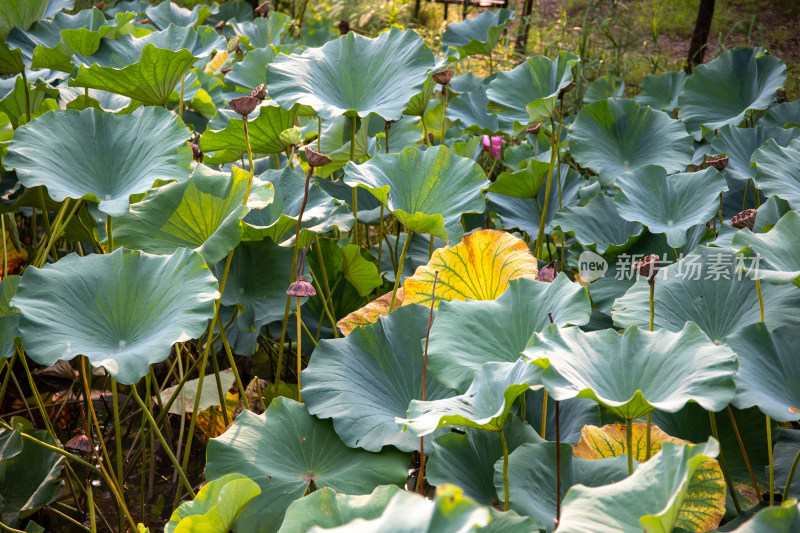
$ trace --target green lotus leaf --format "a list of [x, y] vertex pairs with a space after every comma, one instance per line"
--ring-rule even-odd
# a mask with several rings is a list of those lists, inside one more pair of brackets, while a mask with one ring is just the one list
[[0, 282], [0, 362], [14, 354], [15, 348], [14, 342], [18, 334], [18, 330], [19, 315], [18, 311], [11, 306], [10, 301], [16, 293], [20, 280], [20, 276], [6, 276]]
[[[557, 513], [557, 453], [557, 444], [553, 442], [541, 442], [522, 445], [511, 452], [508, 459], [509, 499], [510, 508], [520, 514], [531, 517], [543, 531], [550, 532], [555, 529]], [[608, 459], [592, 460], [573, 457], [572, 447], [567, 444], [561, 443], [561, 499], [572, 486], [589, 487], [598, 487], [619, 482], [628, 477], [627, 459], [624, 455]], [[503, 465], [502, 459], [495, 463], [494, 485], [498, 493], [502, 495], [504, 485], [502, 473]]]
[[693, 173], [682, 173], [667, 175], [665, 168], [655, 165], [648, 165], [617, 177], [616, 184], [620, 189], [615, 198], [616, 207], [620, 217], [629, 221], [635, 221], [645, 225], [651, 233], [665, 233], [669, 246], [676, 248], [683, 247], [687, 242], [686, 232], [692, 227], [704, 223], [714, 217], [719, 208], [719, 200], [721, 193], [728, 190], [726, 182], [722, 175], [712, 167]]
[[403, 31], [393, 28], [373, 39], [366, 38], [351, 32], [318, 48], [308, 48], [302, 54], [282, 55], [267, 67], [268, 90], [271, 97], [287, 110], [297, 103], [311, 106], [324, 120], [330, 120], [342, 114], [365, 117], [372, 112], [387, 120], [396, 120], [400, 118], [409, 100], [420, 91], [429, 70], [434, 66], [432, 53], [425, 46], [421, 37], [410, 31]]
[[523, 355], [542, 368], [542, 382], [553, 398], [560, 401], [575, 397], [593, 398], [616, 415], [626, 419], [635, 419], [657, 409], [674, 413], [692, 400], [711, 411], [719, 411], [729, 404], [735, 393], [733, 377], [737, 368], [736, 356], [729, 348], [714, 344], [695, 323], [687, 323], [681, 332], [662, 330], [652, 332], [639, 330], [635, 325], [620, 333], [612, 329], [585, 333], [578, 328], [559, 328], [554, 324], [540, 333], [535, 332]]
[[21, 183], [27, 187], [46, 185], [50, 196], [57, 201], [82, 198], [98, 202], [100, 211], [112, 216], [120, 216], [128, 211], [130, 195], [147, 191], [158, 180], [173, 180], [184, 181], [189, 175], [191, 150], [186, 142], [189, 133], [177, 117], [160, 108], [149, 107], [130, 115], [106, 114], [94, 109], [79, 111], [58, 111], [45, 114], [17, 131], [4, 161], [6, 168], [14, 167]]
[[692, 139], [680, 121], [672, 119], [666, 113], [642, 106], [632, 99], [611, 98], [584, 107], [570, 127], [570, 151], [577, 163], [598, 173], [601, 183], [608, 188], [614, 186], [615, 179], [622, 174], [649, 165], [660, 165], [669, 173], [684, 171], [694, 152]]
[[[315, 175], [319, 178], [329, 177], [332, 173], [350, 163], [351, 129], [352, 120], [356, 120], [355, 148], [353, 153], [354, 161], [358, 161], [366, 157], [370, 157], [376, 153], [377, 147], [375, 139], [370, 136], [369, 123], [373, 123], [373, 129], [378, 121], [382, 123], [379, 129], [383, 130], [384, 121], [375, 115], [371, 115], [367, 120], [361, 121], [342, 115], [331, 121], [329, 126], [323, 130], [319, 151], [328, 155], [332, 159], [331, 163], [315, 169]], [[325, 181], [323, 185], [329, 193], [343, 201], [350, 202], [352, 198], [352, 189], [340, 180], [333, 185], [328, 185], [335, 182]], [[377, 208], [380, 204], [368, 193], [359, 195], [358, 209], [360, 217], [364, 215], [366, 210], [363, 198], [369, 198]], [[334, 186], [341, 194], [334, 193]], [[359, 221], [367, 223], [364, 219]]]
[[754, 152], [751, 159], [757, 168], [756, 183], [768, 197], [774, 195], [787, 201], [794, 208], [800, 208], [800, 139], [791, 140], [784, 148], [773, 139], [767, 139], [765, 143]]
[[555, 229], [559, 229], [574, 236], [579, 243], [601, 254], [608, 253], [612, 255], [616, 255], [630, 248], [644, 232], [644, 228], [639, 222], [627, 220], [620, 216], [617, 206], [612, 198], [602, 193], [593, 198], [584, 206], [575, 206], [567, 207], [555, 215], [552, 224]]
[[[549, 150], [540, 156], [527, 159], [512, 172], [502, 172], [491, 184], [487, 190], [491, 192], [519, 198], [536, 198], [540, 192], [550, 171]], [[559, 171], [563, 173], [566, 170], [560, 167]]]
[[[417, 233], [413, 233], [411, 239], [401, 273], [401, 283], [407, 278], [413, 276], [418, 266], [425, 266], [430, 259], [430, 237]], [[404, 245], [408, 234], [404, 233], [397, 237], [387, 235], [382, 244], [381, 261], [380, 270], [385, 279], [393, 283], [395, 279], [395, 270], [398, 257]], [[447, 246], [441, 239], [433, 237], [435, 250]], [[373, 248], [372, 255], [377, 257], [377, 250]]]
[[785, 102], [771, 106], [758, 121], [758, 125], [769, 126], [775, 126], [790, 129], [800, 125], [800, 100], [796, 100], [789, 102]]
[[191, 10], [185, 8], [166, 0], [155, 6], [148, 7], [145, 11], [148, 22], [154, 26], [159, 30], [164, 30], [171, 24], [177, 26], [186, 26], [195, 28], [203, 23], [211, 14], [211, 10], [205, 6], [196, 6]]
[[[551, 284], [524, 278], [510, 280], [508, 289], [496, 300], [442, 301], [431, 329], [428, 356], [428, 371], [442, 383], [459, 391], [466, 391], [474, 375], [487, 362], [516, 362], [534, 330], [540, 331], [550, 324], [548, 313], [552, 314], [553, 321], [561, 326], [569, 324], [582, 325], [589, 321], [591, 305], [586, 289], [578, 284], [571, 282], [566, 275], [559, 274]], [[471, 324], [467, 329], [463, 324]]]
[[701, 126], [713, 131], [726, 125], [737, 126], [753, 111], [766, 109], [773, 103], [776, 90], [782, 87], [786, 80], [786, 65], [776, 57], [768, 55], [763, 48], [738, 47], [724, 52], [707, 64], [698, 65], [687, 79], [679, 98], [679, 116], [690, 131], [700, 130]]
[[184, 502], [174, 511], [164, 529], [164, 533], [189, 533], [200, 531], [207, 533], [227, 533], [233, 524], [244, 506], [253, 498], [260, 494], [261, 490], [257, 483], [245, 476], [237, 473], [232, 473], [214, 480], [203, 486], [191, 502]]
[[800, 529], [800, 505], [795, 498], [783, 502], [778, 506], [767, 508], [760, 510], [750, 519], [735, 529], [727, 530], [738, 533], [790, 533]]
[[135, 17], [133, 13], [119, 13], [115, 19], [107, 20], [100, 10], [93, 8], [70, 15], [59, 13], [52, 21], [40, 20], [29, 31], [23, 31], [19, 28], [14, 28], [8, 38], [8, 44], [13, 48], [21, 49], [24, 55], [31, 57], [32, 68], [51, 69], [69, 73], [73, 71], [74, 66], [71, 60], [73, 54], [91, 55], [97, 50], [101, 37], [113, 38], [124, 32], [127, 24]]
[[58, 479], [65, 463], [64, 457], [48, 449], [22, 438], [23, 433], [31, 436], [52, 446], [56, 444], [46, 430], [36, 431], [31, 423], [25, 420], [18, 424], [16, 416], [12, 421], [13, 430], [0, 427], [0, 494], [0, 508], [5, 526], [17, 527], [21, 519], [33, 514], [36, 510], [56, 500], [62, 488]]
[[573, 81], [572, 69], [580, 60], [576, 55], [561, 51], [553, 61], [545, 56], [530, 57], [524, 62], [512, 70], [500, 72], [489, 84], [487, 94], [490, 101], [497, 106], [492, 108], [500, 115], [520, 124], [537, 123], [549, 119], [555, 107], [560, 91]]
[[33, 23], [41, 19], [47, 19], [52, 18], [62, 10], [69, 10], [73, 8], [74, 0], [9, 0], [0, 5], [0, 36], [4, 40], [8, 36], [10, 31], [16, 26], [24, 30], [30, 28]]
[[[582, 428], [587, 425], [596, 425], [600, 423], [600, 412], [597, 402], [588, 398], [575, 398], [558, 402], [559, 406], [560, 430], [560, 439], [562, 443], [576, 444], [580, 441]], [[542, 413], [544, 408], [545, 390], [540, 388], [539, 390], [526, 392], [525, 397], [526, 406], [525, 421], [541, 436]], [[557, 441], [556, 425], [550, 422], [555, 420], [555, 402], [551, 400], [546, 403], [547, 413], [544, 439], [551, 441]]]
[[[503, 457], [501, 441], [497, 432], [468, 428], [464, 434], [453, 432], [439, 436], [433, 442], [431, 454], [426, 462], [426, 475], [429, 482], [437, 486], [446, 483], [455, 484], [464, 490], [465, 495], [484, 505], [495, 505], [502, 502], [498, 496], [503, 494], [502, 485], [498, 493], [494, 486], [495, 463]], [[533, 428], [516, 417], [510, 417], [503, 428], [509, 454], [524, 444], [544, 442]]]
[[756, 406], [769, 417], [780, 422], [800, 421], [800, 391], [792, 385], [800, 375], [800, 368], [796, 356], [797, 351], [798, 327], [778, 327], [771, 333], [763, 323], [756, 323], [743, 328], [727, 338], [725, 342], [737, 355], [739, 360], [739, 371], [735, 378], [737, 390], [733, 402], [736, 407], [743, 409]]
[[584, 95], [583, 101], [584, 105], [588, 105], [598, 101], [614, 97], [623, 97], [626, 86], [624, 80], [616, 76], [611, 75], [607, 75], [596, 79], [591, 84]]
[[242, 204], [250, 182], [250, 173], [235, 167], [231, 174], [214, 171], [207, 167], [198, 164], [188, 180], [181, 183], [171, 183], [150, 191], [142, 201], [132, 205], [128, 213], [115, 220], [114, 235], [115, 241], [121, 245], [150, 253], [166, 255], [180, 248], [191, 248], [200, 253], [211, 267], [225, 257], [241, 240], [242, 230], [242, 221], [250, 210], [263, 208], [271, 202], [273, 195], [272, 185], [254, 178], [250, 189], [248, 201]]
[[132, 384], [148, 373], [150, 364], [167, 359], [173, 344], [201, 336], [214, 312], [214, 299], [218, 296], [217, 283], [200, 255], [188, 249], [180, 249], [170, 256], [156, 256], [119, 248], [113, 254], [81, 256], [72, 254], [42, 268], [27, 268], [12, 302], [20, 311], [19, 327], [26, 353], [36, 362], [49, 367], [60, 359], [69, 360], [78, 355], [85, 355], [94, 366], [104, 367], [109, 374], [123, 384]]
[[[726, 250], [701, 246], [680, 261], [661, 268], [655, 282], [654, 315], [654, 327], [679, 332], [687, 321], [695, 322], [712, 340], [720, 342], [729, 335], [749, 324], [760, 321], [759, 300], [755, 283], [747, 278], [746, 271], [756, 267], [753, 260]], [[769, 329], [784, 325], [800, 325], [800, 317], [790, 311], [800, 305], [800, 295], [794, 286], [777, 286], [765, 284], [761, 286], [766, 313], [765, 320]], [[633, 284], [625, 294], [614, 302], [612, 316], [616, 327], [628, 327], [635, 324], [646, 328], [649, 320], [649, 287], [646, 280], [640, 279]]]
[[139, 102], [134, 102], [130, 98], [104, 91], [89, 89], [89, 99], [86, 98], [86, 90], [84, 89], [69, 87], [59, 87], [59, 108], [79, 111], [91, 107], [106, 112], [122, 114], [128, 114], [135, 110], [139, 106]]
[[734, 249], [740, 250], [746, 248], [758, 258], [758, 269], [748, 273], [752, 277], [773, 284], [782, 284], [793, 283], [800, 286], [800, 249], [797, 245], [797, 237], [800, 233], [800, 214], [796, 211], [789, 211], [768, 231], [764, 233], [754, 233], [747, 229], [740, 230], [733, 236], [732, 245]]
[[409, 406], [407, 419], [398, 418], [396, 422], [417, 436], [430, 434], [438, 428], [453, 425], [492, 431], [500, 431], [508, 418], [510, 409], [515, 399], [527, 390], [541, 387], [541, 369], [525, 361], [521, 360], [514, 363], [487, 363], [475, 375], [473, 382], [464, 394], [450, 398], [431, 401], [412, 400]]
[[380, 485], [369, 495], [352, 495], [340, 494], [330, 488], [325, 487], [291, 503], [287, 509], [284, 520], [278, 533], [293, 533], [301, 531], [308, 531], [314, 526], [326, 528], [332, 528], [346, 524], [356, 519], [372, 520], [378, 518], [393, 498], [398, 494], [403, 494], [400, 498], [411, 502], [415, 499], [411, 494], [393, 485]]
[[515, 18], [514, 11], [507, 9], [500, 9], [493, 11], [488, 10], [474, 17], [465, 19], [460, 22], [447, 25], [442, 40], [443, 49], [449, 47], [458, 48], [461, 54], [465, 56], [480, 54], [490, 54], [502, 35], [505, 28], [509, 22]]
[[[259, 240], [268, 237], [281, 244], [286, 245], [294, 242], [297, 219], [303, 201], [305, 176], [300, 172], [285, 167], [280, 170], [269, 170], [259, 176], [260, 180], [272, 183], [275, 192], [273, 202], [265, 208], [251, 211], [245, 218], [246, 225], [244, 240]], [[342, 231], [348, 231], [352, 225], [353, 217], [349, 210], [324, 191], [318, 183], [312, 180], [301, 225], [300, 245], [305, 246], [313, 239], [315, 233], [324, 233], [335, 227]]]
[[272, 45], [279, 46], [287, 32], [292, 25], [293, 21], [290, 16], [279, 12], [271, 12], [269, 17], [243, 21], [233, 21], [231, 25], [235, 33], [246, 47], [257, 49], [264, 49], [268, 48]]
[[682, 525], [678, 515], [692, 476], [704, 461], [717, 456], [719, 452], [719, 443], [712, 438], [705, 444], [692, 445], [667, 442], [662, 445], [661, 452], [637, 468], [633, 475], [623, 480], [608, 485], [597, 487], [574, 486], [563, 499], [558, 531], [564, 533], [592, 531], [598, 533], [608, 533], [622, 531], [644, 531], [648, 533], [668, 532]]
[[310, 416], [303, 405], [282, 396], [272, 401], [265, 414], [256, 415], [249, 411], [243, 411], [228, 430], [222, 436], [210, 440], [207, 450], [206, 479], [213, 480], [231, 473], [242, 473], [257, 483], [261, 489], [261, 494], [250, 500], [238, 517], [233, 531], [271, 533], [279, 529], [284, 513], [291, 502], [302, 497], [309, 487], [320, 489], [328, 487], [338, 492], [350, 494], [367, 494], [379, 485], [390, 484], [399, 485], [405, 482], [407, 475], [407, 456], [392, 449], [378, 454], [349, 448], [338, 438], [330, 422], [322, 421]]
[[[12, 127], [16, 128], [27, 123], [26, 109], [31, 112], [31, 118], [35, 118], [46, 112], [57, 108], [57, 103], [55, 99], [48, 98], [48, 96], [56, 96], [58, 91], [50, 88], [45, 84], [39, 84], [35, 87], [29, 89], [26, 102], [25, 83], [20, 74], [6, 79], [0, 78], [0, 112], [6, 114]], [[29, 78], [29, 83], [33, 81]]]
[[446, 146], [435, 146], [424, 151], [412, 146], [397, 154], [380, 154], [360, 165], [349, 163], [343, 180], [350, 186], [362, 186], [370, 190], [407, 229], [421, 233], [428, 233], [448, 241], [458, 242], [464, 234], [460, 215], [469, 212], [482, 212], [486, 206], [481, 190], [489, 185], [482, 169], [472, 160], [455, 155]]
[[72, 59], [78, 63], [72, 74], [70, 85], [105, 90], [126, 96], [150, 105], [165, 105], [175, 87], [198, 59], [209, 56], [214, 50], [224, 50], [226, 46], [223, 38], [213, 28], [201, 27], [196, 31], [190, 28], [170, 25], [167, 29], [136, 38], [127, 33], [114, 39], [102, 38], [96, 52], [88, 56], [75, 54]]
[[[378, 451], [384, 446], [393, 445], [403, 451], [412, 451], [419, 448], [419, 438], [401, 430], [395, 422], [396, 417], [404, 418], [410, 401], [421, 398], [422, 383], [423, 344], [430, 310], [422, 306], [413, 305], [400, 308], [363, 328], [356, 328], [348, 337], [321, 341], [315, 350], [309, 366], [302, 372], [303, 396], [310, 413], [322, 418], [332, 418], [335, 430], [348, 446]], [[453, 391], [441, 385], [429, 372], [426, 379], [426, 400], [437, 400], [451, 396]]]
[[[268, 101], [259, 107], [258, 114], [254, 119], [248, 120], [248, 131], [251, 141], [251, 147], [254, 153], [261, 154], [273, 154], [281, 152], [285, 149], [285, 145], [279, 138], [280, 133], [291, 127], [290, 112]], [[200, 147], [203, 152], [213, 152], [222, 151], [223, 155], [217, 154], [214, 158], [214, 164], [234, 162], [239, 160], [247, 151], [242, 118], [232, 111], [222, 110], [218, 112], [221, 117], [228, 118], [227, 124], [222, 130], [207, 129], [201, 136]]]
[[779, 428], [778, 431], [778, 439], [773, 449], [774, 465], [774, 478], [776, 486], [785, 488], [781, 491], [784, 501], [790, 498], [797, 498], [800, 493], [800, 486], [794, 484], [794, 479], [788, 493], [785, 493], [786, 482], [791, 471], [794, 460], [800, 450], [800, 430]]
[[225, 75], [225, 83], [226, 87], [231, 87], [239, 91], [234, 96], [243, 96], [251, 91], [260, 84], [265, 84], [267, 80], [266, 75], [266, 66], [275, 60], [276, 56], [276, 52], [271, 48], [255, 49], [247, 52], [242, 60], [232, 65], [232, 69], [229, 73]]
[[447, 119], [458, 120], [464, 128], [464, 132], [471, 133], [492, 134], [502, 131], [513, 133], [513, 123], [504, 116], [498, 116], [487, 111], [489, 104], [487, 93], [488, 83], [484, 82], [476, 88], [461, 94], [448, 103], [447, 112]]
[[[785, 147], [793, 140], [800, 137], [800, 128], [784, 128], [758, 126], [754, 128], [742, 128], [731, 126], [723, 126], [711, 142], [711, 155], [724, 154], [730, 159], [724, 171], [725, 175], [740, 180], [756, 179], [756, 168], [751, 166], [751, 159], [755, 151], [769, 139], [773, 139], [778, 146]], [[737, 205], [742, 205], [740, 200]]]
[[634, 99], [641, 105], [648, 106], [654, 109], [671, 113], [678, 107], [678, 99], [687, 79], [687, 75], [681, 71], [672, 71], [670, 72], [664, 72], [657, 76], [652, 74], [645, 77], [640, 83], [641, 91]]

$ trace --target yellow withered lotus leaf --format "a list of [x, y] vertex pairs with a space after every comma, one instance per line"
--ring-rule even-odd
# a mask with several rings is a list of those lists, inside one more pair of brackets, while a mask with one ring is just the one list
[[[367, 305], [347, 315], [337, 322], [337, 326], [343, 335], [347, 336], [357, 327], [365, 326], [373, 323], [377, 321], [379, 316], [386, 315], [389, 313], [389, 308], [392, 292], [390, 291], [374, 300]], [[399, 307], [404, 300], [404, 292], [401, 287], [397, 291], [393, 310]]]
[[414, 275], [406, 279], [403, 285], [405, 294], [403, 305], [415, 303], [430, 306], [431, 296], [435, 270], [439, 272], [436, 287], [436, 308], [440, 300], [493, 300], [500, 296], [506, 289], [510, 280], [522, 277], [535, 278], [538, 272], [537, 262], [524, 241], [506, 232], [486, 229], [476, 231], [465, 237], [459, 244], [438, 249], [433, 254], [427, 266], [418, 267]]
[[[718, 462], [715, 458], [702, 463], [689, 482], [689, 487], [679, 512], [677, 526], [689, 531], [700, 533], [711, 531], [718, 528], [725, 511], [726, 484]], [[573, 448], [574, 456], [591, 460], [615, 457], [626, 452], [626, 425], [617, 423], [600, 427], [592, 426], [584, 426], [581, 431], [581, 439]], [[647, 425], [643, 422], [633, 422], [632, 427], [632, 442], [633, 458], [640, 462], [645, 462]], [[651, 458], [660, 451], [663, 442], [690, 443], [688, 441], [670, 436], [655, 425], [651, 425]]]

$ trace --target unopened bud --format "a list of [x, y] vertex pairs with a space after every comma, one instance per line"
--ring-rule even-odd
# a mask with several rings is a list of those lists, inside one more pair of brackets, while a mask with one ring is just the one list
[[300, 130], [296, 128], [291, 128], [284, 130], [279, 134], [279, 138], [282, 143], [287, 147], [296, 146], [301, 142], [302, 138], [302, 134]]

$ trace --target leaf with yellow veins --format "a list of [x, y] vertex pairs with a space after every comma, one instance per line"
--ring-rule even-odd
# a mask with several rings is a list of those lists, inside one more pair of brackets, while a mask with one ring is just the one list
[[[700, 533], [711, 531], [717, 528], [725, 510], [725, 502], [726, 488], [723, 475], [716, 459], [708, 459], [700, 465], [693, 475], [679, 513], [676, 525], [688, 531]], [[581, 432], [581, 440], [573, 448], [573, 452], [576, 457], [592, 460], [615, 457], [627, 451], [625, 425], [617, 423], [600, 427], [592, 426], [584, 426]], [[633, 422], [632, 427], [632, 446], [633, 458], [640, 462], [645, 462], [647, 426], [645, 422]], [[651, 439], [651, 458], [659, 452], [664, 442], [689, 443], [688, 441], [670, 436], [655, 425], [651, 425], [650, 433]]]
[[476, 231], [467, 236], [456, 246], [440, 248], [434, 252], [428, 264], [418, 268], [413, 276], [406, 279], [403, 286], [405, 292], [403, 305], [414, 303], [430, 306], [434, 273], [438, 271], [434, 306], [438, 307], [439, 300], [493, 300], [500, 296], [506, 289], [510, 280], [522, 277], [535, 278], [538, 272], [536, 259], [530, 252], [527, 245], [523, 240], [503, 231], [485, 229]]
[[[347, 315], [337, 322], [337, 326], [343, 335], [347, 336], [356, 328], [375, 323], [380, 316], [386, 315], [390, 312], [389, 307], [392, 293], [390, 291], [361, 308]], [[401, 287], [397, 292], [393, 310], [399, 307], [404, 302], [404, 292]]]

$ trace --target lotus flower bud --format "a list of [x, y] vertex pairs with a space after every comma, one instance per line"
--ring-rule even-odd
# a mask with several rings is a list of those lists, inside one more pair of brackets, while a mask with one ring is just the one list
[[553, 281], [556, 277], [556, 273], [555, 262], [551, 262], [542, 268], [537, 275], [535, 279], [537, 281], [549, 283]]
[[312, 297], [317, 294], [312, 284], [308, 282], [304, 276], [300, 275], [297, 280], [290, 285], [286, 292], [287, 296], [300, 297]]
[[244, 117], [248, 115], [254, 111], [260, 102], [256, 97], [248, 95], [230, 100], [229, 105], [236, 113]]
[[531, 134], [534, 135], [538, 135], [538, 134], [541, 129], [543, 122], [542, 124], [541, 122], [534, 125], [530, 125], [526, 127], [526, 131]]
[[651, 254], [633, 263], [632, 269], [640, 275], [650, 280], [654, 279], [659, 269], [659, 256], [655, 254]]
[[259, 84], [249, 95], [256, 98], [260, 101], [263, 101], [266, 97], [267, 93], [264, 84]]
[[756, 209], [748, 209], [741, 212], [736, 215], [730, 220], [730, 224], [734, 227], [740, 229], [747, 228], [751, 230], [753, 229], [757, 213]]
[[321, 153], [306, 145], [305, 152], [306, 159], [311, 167], [321, 167], [330, 164], [332, 160], [329, 156]]
[[288, 147], [296, 146], [301, 142], [302, 138], [302, 134], [300, 130], [296, 128], [291, 128], [284, 130], [279, 134], [279, 138], [284, 145]]
[[443, 85], [447, 85], [451, 80], [454, 74], [454, 71], [450, 69], [446, 69], [435, 73], [432, 76], [433, 80], [438, 84]]
[[270, 5], [268, 1], [266, 1], [258, 6], [254, 11], [260, 15], [267, 17], [269, 16], [270, 9]]
[[560, 90], [558, 96], [560, 99], [563, 98], [566, 93], [570, 92], [576, 87], [576, 83], [571, 81], [568, 85]]
[[433, 145], [434, 143], [435, 138], [433, 133], [428, 133], [428, 140], [430, 145]]
[[193, 158], [195, 161], [202, 162], [203, 156], [203, 154], [199, 147], [200, 146], [196, 143], [200, 141], [195, 141], [197, 142], [192, 142], [191, 141], [190, 146], [192, 150]]
[[706, 162], [707, 165], [716, 169], [720, 171], [724, 170], [727, 166], [730, 158], [726, 155], [720, 156], [708, 159]]

